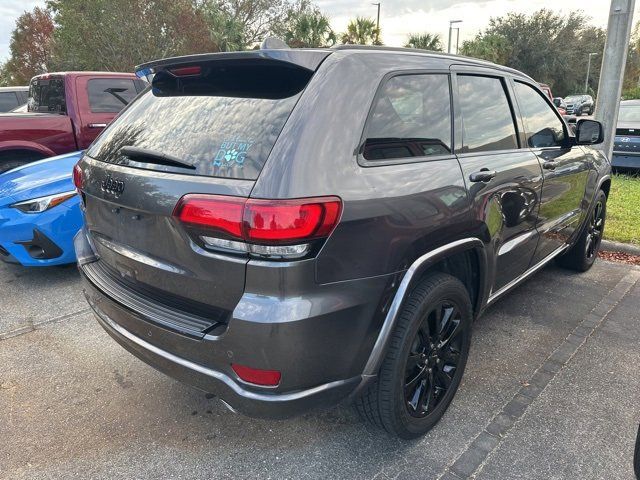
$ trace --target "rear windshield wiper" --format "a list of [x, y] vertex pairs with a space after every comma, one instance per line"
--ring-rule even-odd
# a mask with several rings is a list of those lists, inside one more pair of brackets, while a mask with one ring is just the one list
[[172, 156], [151, 150], [129, 146], [124, 146], [119, 151], [119, 153], [135, 161], [183, 168], [195, 170], [195, 166], [182, 161]]

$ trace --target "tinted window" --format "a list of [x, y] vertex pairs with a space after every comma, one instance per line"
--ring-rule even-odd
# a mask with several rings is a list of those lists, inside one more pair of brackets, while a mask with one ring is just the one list
[[132, 164], [119, 154], [121, 146], [133, 146], [167, 154], [196, 167], [194, 171], [157, 166], [152, 167], [182, 173], [237, 178], [256, 179], [299, 95], [282, 99], [267, 99], [209, 96], [156, 97], [152, 91], [147, 91], [109, 126], [93, 145], [87, 155], [109, 163]]
[[477, 76], [464, 76], [458, 76], [459, 100], [463, 118], [463, 152], [493, 151], [517, 148], [516, 132], [510, 107], [502, 81], [496, 78]]
[[133, 80], [125, 79], [92, 79], [88, 81], [88, 93], [90, 106], [92, 113], [116, 113], [133, 100], [139, 91], [136, 86]]
[[0, 112], [5, 112], [9, 111], [18, 106], [18, 100], [14, 92], [0, 92]]
[[363, 154], [367, 160], [379, 160], [440, 155], [451, 153], [451, 123], [449, 81], [448, 75], [429, 74], [431, 75], [406, 75], [393, 77], [386, 83], [377, 99], [365, 131], [365, 142]]
[[46, 112], [66, 112], [66, 107], [64, 81], [62, 78], [53, 78], [49, 79], [36, 79], [31, 82], [29, 93], [29, 111]]
[[515, 82], [515, 89], [517, 100], [523, 119], [524, 127], [528, 140], [528, 145], [533, 148], [541, 148], [562, 145], [565, 137], [563, 124], [556, 114], [553, 109], [545, 100], [540, 93], [530, 86], [519, 82]]

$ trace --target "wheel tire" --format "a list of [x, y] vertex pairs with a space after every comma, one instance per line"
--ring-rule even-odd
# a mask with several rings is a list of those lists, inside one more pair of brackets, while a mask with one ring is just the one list
[[442, 273], [435, 273], [422, 280], [412, 292], [406, 301], [391, 337], [377, 380], [355, 403], [356, 409], [363, 418], [393, 435], [406, 439], [416, 438], [428, 432], [442, 417], [453, 399], [461, 380], [468, 357], [471, 335], [471, 327], [473, 315], [471, 301], [464, 285], [455, 277]]
[[606, 219], [606, 204], [607, 198], [605, 192], [600, 190], [597, 195], [594, 203], [588, 214], [587, 221], [577, 241], [573, 247], [558, 259], [558, 263], [563, 267], [577, 271], [584, 272], [590, 269], [596, 260], [602, 238]]

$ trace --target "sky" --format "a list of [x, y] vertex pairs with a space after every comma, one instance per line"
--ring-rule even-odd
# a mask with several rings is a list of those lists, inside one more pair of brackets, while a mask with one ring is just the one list
[[[566, 14], [574, 10], [582, 10], [591, 17], [594, 25], [606, 27], [610, 2], [606, 0], [410, 0], [376, 0], [381, 2], [381, 30], [383, 43], [393, 46], [402, 46], [410, 33], [428, 32], [440, 34], [446, 47], [448, 36], [448, 21], [453, 20], [464, 20], [460, 25], [460, 44], [464, 40], [469, 39], [486, 27], [491, 17], [500, 16], [510, 12], [531, 13], [542, 8], [546, 8]], [[330, 17], [334, 30], [339, 32], [345, 29], [349, 19], [359, 16], [367, 16], [375, 20], [376, 9], [371, 0], [316, 0], [315, 2], [325, 14]], [[44, 6], [44, 0], [0, 0], [0, 62], [6, 60], [9, 52], [10, 35], [17, 17], [26, 10], [30, 10], [35, 6]], [[640, 8], [640, 4], [636, 9], [635, 15], [637, 21]]]

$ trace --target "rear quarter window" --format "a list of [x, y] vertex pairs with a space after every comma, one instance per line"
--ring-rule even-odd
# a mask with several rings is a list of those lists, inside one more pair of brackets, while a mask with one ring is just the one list
[[451, 154], [451, 117], [449, 77], [445, 74], [407, 74], [392, 77], [383, 86], [376, 99], [369, 119], [365, 128], [365, 139], [362, 149], [362, 154], [365, 160], [373, 162], [402, 159], [412, 159]]

